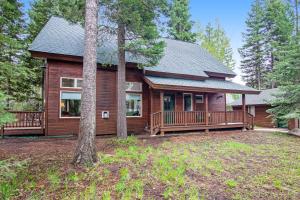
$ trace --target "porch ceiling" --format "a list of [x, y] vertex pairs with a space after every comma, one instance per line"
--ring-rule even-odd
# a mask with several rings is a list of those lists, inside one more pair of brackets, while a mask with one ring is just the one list
[[145, 76], [145, 80], [153, 89], [172, 90], [183, 91], [206, 92], [217, 92], [247, 94], [258, 94], [261, 92], [257, 90], [252, 88], [229, 81], [216, 79], [196, 80], [179, 79], [175, 78], [170, 78], [150, 76]]

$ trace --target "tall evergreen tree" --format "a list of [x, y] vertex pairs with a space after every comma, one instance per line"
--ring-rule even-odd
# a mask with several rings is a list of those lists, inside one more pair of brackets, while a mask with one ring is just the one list
[[0, 65], [0, 89], [4, 94], [9, 96], [6, 98], [7, 104], [7, 109], [11, 108], [11, 104], [12, 100], [17, 101], [21, 101], [25, 99], [30, 94], [32, 90], [31, 85], [26, 82], [30, 80], [30, 68], [27, 68], [22, 61], [22, 58], [24, 54], [24, 50], [25, 42], [24, 38], [25, 30], [24, 24], [25, 24], [22, 11], [22, 4], [17, 0], [10, 0], [6, 1], [0, 1]]
[[285, 120], [293, 118], [300, 118], [300, 58], [300, 35], [298, 32], [298, 36], [293, 36], [288, 45], [281, 49], [280, 53], [277, 54], [278, 60], [275, 65], [271, 78], [275, 81], [280, 85], [279, 88], [281, 92], [277, 94], [275, 99], [272, 103], [273, 108], [269, 110], [275, 119], [285, 119]]
[[91, 164], [97, 161], [96, 150], [95, 146], [96, 126], [96, 84], [97, 62], [97, 49], [98, 27], [98, 11], [99, 13], [98, 4], [98, 0], [86, 0], [85, 25], [84, 53], [83, 60], [83, 85], [82, 89], [81, 112], [79, 132], [78, 142], [73, 161], [74, 164]]
[[[265, 38], [265, 45], [264, 50], [265, 48], [266, 68], [267, 72], [272, 73], [275, 63], [280, 58], [276, 56], [280, 52], [281, 48], [285, 48], [285, 46], [289, 44], [290, 38], [292, 36], [294, 28], [293, 13], [290, 5], [288, 2], [281, 0], [266, 0], [265, 7], [265, 18], [264, 16], [265, 32], [264, 36]], [[274, 80], [267, 85], [272, 88], [278, 85]]]
[[235, 64], [235, 62], [233, 58], [233, 53], [232, 49], [230, 45], [230, 41], [225, 32], [218, 21], [216, 21], [215, 27], [214, 25], [213, 27], [211, 23], [208, 23], [204, 31], [200, 31], [197, 35], [197, 38], [200, 43], [201, 47], [205, 48], [208, 52], [218, 59], [218, 60], [231, 69], [233, 69]]
[[264, 32], [265, 28], [264, 19], [264, 15], [263, 0], [255, 0], [252, 5], [246, 23], [247, 28], [245, 33], [243, 33], [243, 40], [244, 44], [239, 50], [242, 59], [241, 62], [241, 69], [243, 74], [242, 76], [244, 81], [250, 86], [260, 90], [266, 88], [267, 83], [266, 76], [264, 52]]
[[148, 0], [146, 5], [145, 1], [136, 0], [104, 0], [100, 3], [104, 6], [104, 11], [106, 19], [117, 26], [117, 30], [118, 58], [117, 87], [117, 109], [118, 113], [117, 122], [117, 135], [122, 138], [127, 137], [126, 103], [126, 92], [125, 75], [126, 69], [125, 50], [139, 56], [144, 56], [146, 62], [139, 66], [142, 67], [146, 65], [154, 66], [159, 60], [163, 52], [164, 42], [157, 40], [159, 39], [159, 35], [155, 21], [159, 16], [161, 9], [165, 6], [166, 2], [161, 0]]
[[168, 33], [171, 38], [189, 42], [195, 42], [196, 40], [196, 34], [192, 32], [193, 23], [190, 19], [189, 6], [189, 0], [172, 0], [169, 11], [169, 15], [170, 19], [169, 24], [169, 28]]

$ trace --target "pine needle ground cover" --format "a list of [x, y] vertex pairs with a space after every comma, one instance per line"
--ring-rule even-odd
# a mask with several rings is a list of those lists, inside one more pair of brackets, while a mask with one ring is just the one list
[[131, 137], [125, 140], [97, 138], [97, 145], [99, 162], [93, 166], [82, 168], [76, 168], [69, 164], [77, 140], [58, 139], [33, 141], [5, 140], [0, 141], [0, 189], [1, 199], [300, 199], [300, 138], [279, 133], [242, 132], [224, 132], [214, 134], [172, 137], [168, 138], [142, 139]]

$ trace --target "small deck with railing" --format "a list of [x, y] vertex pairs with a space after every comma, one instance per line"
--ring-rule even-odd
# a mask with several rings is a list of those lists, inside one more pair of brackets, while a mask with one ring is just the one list
[[247, 113], [244, 117], [242, 109], [241, 111], [226, 111], [228, 112], [222, 111], [209, 112], [201, 111], [172, 111], [158, 112], [151, 114], [151, 128], [150, 126], [151, 135], [156, 135], [159, 131], [162, 135], [165, 132], [183, 131], [202, 130], [214, 129], [227, 128], [244, 128], [253, 129], [254, 118], [251, 114]]
[[1, 133], [2, 137], [5, 135], [15, 135], [36, 134], [44, 134], [44, 112], [40, 112], [34, 111], [35, 112], [25, 111], [10, 111], [15, 117], [16, 120], [13, 122], [5, 124], [1, 129]]

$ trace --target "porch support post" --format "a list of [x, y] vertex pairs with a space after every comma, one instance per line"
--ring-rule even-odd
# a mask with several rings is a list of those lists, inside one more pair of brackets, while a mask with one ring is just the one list
[[[162, 91], [160, 91], [160, 102], [161, 116], [161, 128], [165, 127], [164, 126], [164, 104], [163, 100], [164, 92]], [[164, 131], [160, 131], [161, 135], [164, 135]]]
[[150, 89], [150, 135], [154, 135], [153, 124], [153, 92], [152, 88], [148, 88]]
[[225, 122], [226, 126], [227, 124], [227, 104], [226, 93], [224, 93], [224, 103], [225, 103], [224, 107], [225, 105], [224, 109], [225, 113], [224, 112]]
[[245, 94], [242, 94], [242, 102], [243, 116], [242, 120], [243, 118], [243, 131], [246, 131], [246, 111], [245, 98]]
[[[206, 93], [205, 96], [205, 124], [207, 127], [209, 123], [209, 119], [208, 106], [208, 93]], [[206, 127], [205, 132], [208, 133], [209, 131], [208, 127], [207, 129]]]

